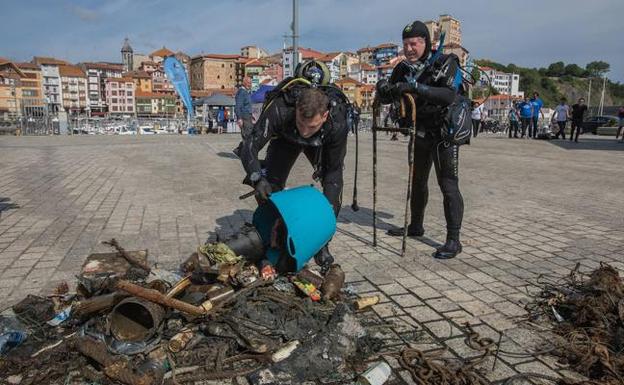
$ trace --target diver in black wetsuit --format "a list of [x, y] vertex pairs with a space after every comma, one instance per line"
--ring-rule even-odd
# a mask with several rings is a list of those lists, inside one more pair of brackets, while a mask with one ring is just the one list
[[[453, 258], [461, 252], [460, 231], [463, 215], [463, 201], [458, 185], [458, 154], [459, 146], [443, 140], [441, 132], [443, 128], [446, 109], [461, 91], [462, 78], [457, 57], [453, 54], [445, 55], [432, 52], [431, 41], [427, 27], [421, 21], [415, 21], [404, 28], [402, 35], [406, 59], [395, 67], [389, 81], [383, 79], [377, 83], [377, 91], [382, 104], [397, 102], [405, 92], [415, 95], [417, 112], [416, 133], [414, 148], [414, 169], [411, 202], [411, 220], [407, 230], [408, 236], [420, 236], [424, 234], [423, 220], [428, 197], [427, 183], [432, 165], [434, 164], [438, 182], [442, 192], [447, 229], [446, 243], [437, 249], [434, 257], [441, 259]], [[390, 235], [401, 236], [406, 229], [402, 228], [394, 228], [387, 231]], [[404, 127], [410, 126], [411, 122], [399, 120], [399, 126]]]
[[[285, 186], [290, 171], [299, 155], [303, 152], [314, 168], [314, 178], [320, 178], [324, 194], [332, 205], [337, 216], [341, 207], [344, 162], [347, 146], [347, 139], [350, 129], [348, 122], [351, 106], [346, 97], [337, 87], [331, 85], [311, 87], [292, 78], [287, 78], [282, 83], [294, 84], [275, 91], [276, 95], [267, 105], [250, 133], [241, 145], [240, 157], [247, 176], [245, 182], [255, 188], [257, 201], [262, 205], [272, 192], [282, 190]], [[334, 260], [326, 245], [315, 255], [315, 261], [321, 268], [322, 273], [326, 272]], [[258, 153], [268, 143], [265, 161], [258, 160]]]

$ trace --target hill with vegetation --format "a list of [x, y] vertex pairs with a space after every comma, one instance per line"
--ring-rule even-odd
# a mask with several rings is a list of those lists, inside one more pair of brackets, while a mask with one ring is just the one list
[[[580, 97], [587, 99], [590, 81], [591, 81], [591, 106], [599, 105], [603, 84], [603, 78], [609, 71], [610, 67], [608, 63], [601, 61], [596, 61], [589, 63], [583, 68], [576, 64], [566, 64], [562, 62], [551, 63], [547, 68], [526, 68], [511, 64], [505, 65], [486, 59], [481, 60], [474, 60], [476, 64], [493, 68], [497, 70], [509, 73], [515, 73], [520, 75], [520, 91], [524, 91], [526, 95], [531, 95], [535, 90], [539, 93], [547, 106], [553, 106], [557, 104], [561, 97], [565, 97], [569, 103], [574, 102]], [[604, 102], [604, 106], [619, 106], [624, 105], [624, 84], [607, 79]], [[479, 94], [485, 90], [477, 90]]]

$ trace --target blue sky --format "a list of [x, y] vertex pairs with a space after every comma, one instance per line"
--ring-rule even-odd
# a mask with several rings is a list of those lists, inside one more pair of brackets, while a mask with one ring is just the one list
[[[448, 13], [461, 20], [464, 45], [474, 58], [489, 58], [506, 64], [511, 63], [532, 67], [546, 66], [556, 60], [583, 65], [594, 60], [605, 60], [611, 64], [610, 78], [624, 82], [624, 0], [515, 0], [449, 0], [444, 2], [428, 0], [301, 0], [300, 25], [301, 45], [324, 51], [351, 50], [388, 41], [400, 42], [400, 33], [403, 26], [414, 19], [436, 19], [439, 14]], [[255, 44], [273, 52], [280, 50], [291, 21], [291, 0], [108, 0], [19, 0], [2, 0], [2, 11], [0, 56], [29, 61], [33, 55], [53, 56], [71, 61], [120, 61], [120, 50], [124, 37], [129, 37], [135, 52], [148, 53], [163, 46], [193, 55], [201, 53], [238, 53], [241, 46]]]

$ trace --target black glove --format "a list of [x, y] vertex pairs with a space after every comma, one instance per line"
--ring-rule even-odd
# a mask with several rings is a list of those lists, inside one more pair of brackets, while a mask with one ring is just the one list
[[265, 203], [273, 191], [271, 185], [265, 178], [261, 178], [254, 186], [255, 192], [255, 196], [259, 203]]
[[397, 83], [392, 86], [392, 92], [393, 98], [397, 99], [401, 98], [404, 93], [407, 93], [415, 91], [415, 87], [408, 83], [402, 82], [398, 83]]
[[387, 79], [382, 79], [378, 81], [376, 85], [376, 89], [378, 93], [384, 96], [390, 95], [392, 90], [392, 86], [388, 81]]

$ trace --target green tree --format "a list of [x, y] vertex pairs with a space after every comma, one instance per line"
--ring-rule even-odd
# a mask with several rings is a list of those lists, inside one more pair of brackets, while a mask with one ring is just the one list
[[478, 66], [474, 66], [470, 72], [470, 73], [474, 79], [475, 83], [477, 83], [480, 79], [481, 75], [481, 71], [479, 70]]
[[564, 75], [565, 73], [565, 64], [561, 61], [554, 63], [550, 64], [546, 72], [547, 77], [548, 76], [559, 77]]
[[602, 77], [603, 76], [608, 72], [609, 72], [610, 66], [609, 64], [603, 61], [592, 61], [586, 65], [586, 69], [590, 76], [598, 77]]
[[585, 73], [585, 70], [576, 64], [569, 64], [565, 66], [565, 75], [567, 75], [575, 77], [583, 77]]

